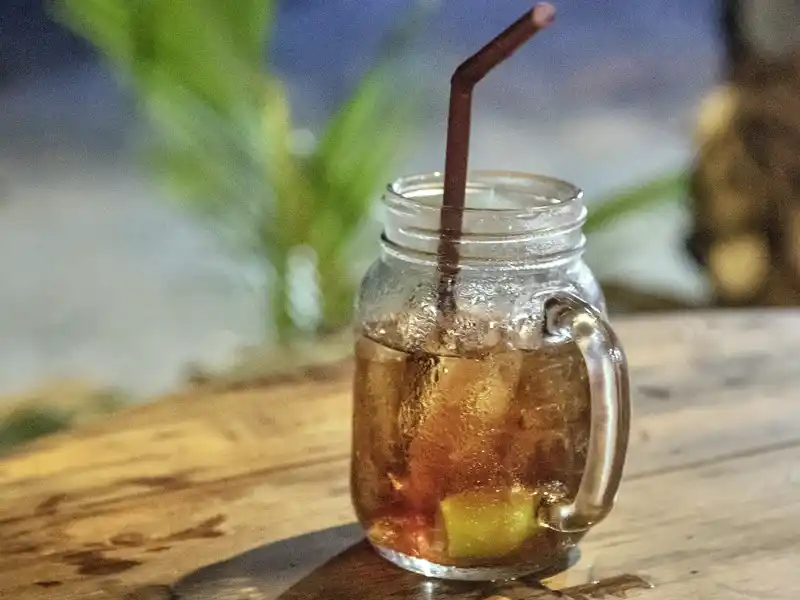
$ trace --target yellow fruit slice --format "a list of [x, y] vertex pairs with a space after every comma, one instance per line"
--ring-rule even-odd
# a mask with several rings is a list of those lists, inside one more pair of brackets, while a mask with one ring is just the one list
[[519, 548], [525, 540], [533, 534], [537, 528], [536, 513], [538, 498], [534, 492], [519, 488], [510, 490], [496, 491], [469, 491], [449, 496], [440, 503], [440, 516], [447, 538], [447, 552], [453, 558], [489, 559], [504, 556]]

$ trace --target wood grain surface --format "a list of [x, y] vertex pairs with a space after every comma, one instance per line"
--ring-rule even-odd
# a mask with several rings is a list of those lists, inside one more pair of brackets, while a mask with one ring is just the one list
[[800, 370], [800, 311], [751, 311], [624, 318], [615, 323], [632, 364], [634, 418], [630, 453], [619, 501], [611, 517], [587, 536], [575, 566], [540, 583], [529, 581], [503, 585], [461, 585], [427, 581], [385, 564], [365, 548], [353, 520], [348, 493], [350, 374], [347, 364], [331, 381], [287, 382], [260, 389], [181, 394], [127, 411], [89, 427], [45, 440], [0, 461], [0, 598], [70, 600], [122, 598], [224, 600], [232, 599], [387, 598], [596, 598], [626, 595], [654, 600], [743, 598], [800, 599]]

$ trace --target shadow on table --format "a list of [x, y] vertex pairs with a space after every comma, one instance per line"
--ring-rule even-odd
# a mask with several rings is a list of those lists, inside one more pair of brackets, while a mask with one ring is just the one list
[[222, 562], [207, 566], [187, 575], [173, 585], [173, 591], [180, 600], [204, 600], [277, 598], [301, 579], [313, 576], [314, 572], [334, 557], [363, 540], [363, 531], [359, 526], [352, 524], [311, 533], [259, 547]]
[[[550, 590], [534, 579], [503, 583], [481, 583], [455, 582], [427, 579], [396, 567], [378, 556], [363, 538], [362, 530], [355, 524], [309, 534], [257, 548], [223, 562], [208, 566], [186, 576], [173, 586], [174, 595], [181, 600], [377, 600], [396, 598], [406, 600], [466, 599], [475, 600], [501, 594], [512, 599], [533, 599], [564, 598], [562, 594]], [[560, 565], [558, 571], [567, 568], [577, 560], [576, 552], [567, 563]]]

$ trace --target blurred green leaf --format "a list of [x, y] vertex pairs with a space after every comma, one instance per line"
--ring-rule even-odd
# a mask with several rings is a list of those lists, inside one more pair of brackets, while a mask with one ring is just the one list
[[118, 66], [128, 69], [134, 62], [134, 53], [132, 41], [133, 23], [133, 15], [131, 8], [138, 0], [57, 0], [53, 6], [55, 16], [75, 32], [89, 40]]
[[197, 94], [217, 110], [252, 100], [258, 91], [255, 78], [263, 67], [263, 57], [269, 24], [275, 8], [274, 0], [240, 0], [234, 1], [202, 0], [56, 0], [55, 13], [60, 20], [93, 43], [127, 75], [135, 78], [145, 92], [164, 71], [175, 82]]
[[[150, 67], [155, 74], [162, 72], [204, 100], [213, 109], [229, 114], [232, 107], [254, 98], [256, 80], [261, 65], [260, 56], [254, 61], [247, 36], [237, 37], [236, 31], [230, 31], [226, 12], [220, 8], [229, 2], [177, 2], [173, 0], [149, 0], [159, 4], [157, 11], [151, 11], [152, 23], [141, 24], [140, 31], [153, 32], [154, 47], [151, 55], [154, 62]], [[148, 78], [146, 71], [142, 76]]]
[[45, 409], [40, 409], [32, 407], [24, 407], [16, 410], [0, 421], [0, 451], [4, 451], [13, 447], [68, 428], [70, 423], [70, 418], [61, 412], [51, 408]]
[[332, 117], [310, 162], [311, 177], [316, 181], [315, 187], [322, 192], [317, 199], [317, 218], [311, 238], [312, 245], [322, 257], [341, 257], [363, 222], [382, 187], [391, 177], [391, 170], [403, 151], [409, 128], [420, 105], [423, 91], [419, 71], [407, 72], [398, 62], [398, 57], [403, 56], [413, 40], [424, 32], [424, 25], [434, 8], [433, 3], [424, 0], [413, 2], [404, 17], [397, 21], [380, 43], [373, 66], [361, 79], [348, 99]]
[[584, 229], [587, 234], [594, 233], [633, 213], [641, 211], [661, 203], [670, 202], [683, 202], [687, 195], [687, 174], [682, 171], [677, 173], [670, 173], [616, 194], [606, 199], [598, 201], [590, 210]]
[[171, 185], [182, 193], [175, 197], [196, 213], [249, 226], [253, 220], [265, 217], [266, 207], [258, 198], [258, 190], [264, 187], [262, 161], [259, 148], [252, 143], [250, 130], [259, 128], [254, 113], [233, 119], [219, 115], [189, 92], [177, 86], [164, 85], [157, 88], [148, 98], [153, 125], [159, 132], [151, 148], [151, 167]]
[[253, 65], [260, 65], [264, 63], [265, 50], [268, 46], [277, 3], [277, 0], [203, 0], [206, 14], [210, 16], [221, 18], [225, 24], [224, 30], [235, 34], [237, 43], [241, 50], [241, 57]]
[[276, 79], [268, 79], [265, 83], [265, 92], [263, 96], [262, 123], [261, 131], [266, 141], [265, 175], [273, 193], [274, 206], [272, 218], [265, 222], [265, 240], [273, 246], [278, 245], [284, 249], [282, 256], [286, 256], [293, 245], [305, 243], [310, 220], [313, 214], [315, 193], [311, 188], [300, 163], [291, 151], [291, 113], [286, 92], [282, 84]]
[[[349, 100], [336, 114], [327, 127], [318, 149], [312, 159], [312, 169], [324, 193], [318, 197], [320, 219], [325, 219], [337, 232], [326, 242], [318, 241], [315, 245], [330, 251], [340, 251], [367, 214], [380, 188], [391, 175], [390, 170], [401, 150], [414, 102], [413, 94], [395, 98], [391, 81], [386, 72], [376, 70], [366, 75]], [[315, 239], [320, 240], [319, 232], [325, 226], [319, 225]]]

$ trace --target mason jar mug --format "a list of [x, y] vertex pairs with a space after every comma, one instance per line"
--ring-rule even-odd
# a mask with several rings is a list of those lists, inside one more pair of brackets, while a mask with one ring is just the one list
[[580, 190], [570, 184], [547, 177], [507, 172], [471, 172], [458, 247], [458, 272], [450, 289], [452, 310], [443, 315], [438, 298], [441, 273], [436, 265], [444, 178], [440, 173], [407, 177], [390, 184], [383, 198], [385, 217], [381, 253], [364, 278], [358, 295], [351, 482], [353, 506], [371, 544], [383, 557], [408, 570], [435, 577], [478, 580], [516, 577], [564, 565], [581, 537], [611, 511], [622, 474], [629, 429], [628, 380], [625, 355], [607, 320], [601, 288], [582, 259], [585, 239], [581, 229], [586, 213]]

